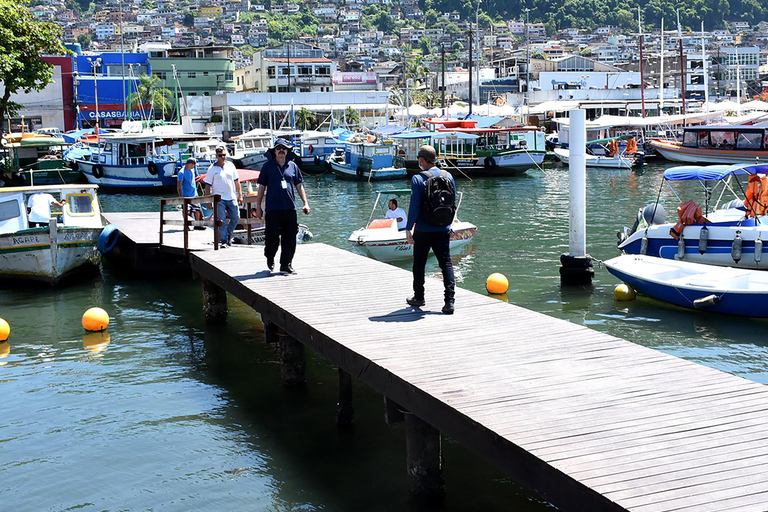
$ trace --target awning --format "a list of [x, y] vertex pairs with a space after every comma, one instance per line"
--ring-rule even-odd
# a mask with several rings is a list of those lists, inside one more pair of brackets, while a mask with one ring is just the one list
[[288, 104], [258, 105], [229, 105], [229, 109], [243, 113], [264, 112], [276, 111], [285, 112], [290, 112], [293, 107], [294, 112], [304, 107], [311, 111], [342, 111], [349, 107], [358, 110], [387, 110], [387, 103], [358, 103], [360, 104], [340, 105], [324, 104], [292, 105]]

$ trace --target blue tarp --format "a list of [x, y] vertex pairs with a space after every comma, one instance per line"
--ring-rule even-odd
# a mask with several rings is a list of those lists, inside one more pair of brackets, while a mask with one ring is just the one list
[[383, 126], [375, 128], [371, 131], [378, 134], [385, 135], [392, 135], [400, 133], [406, 131], [406, 127], [400, 125], [394, 124], [388, 124]]
[[421, 130], [415, 130], [413, 131], [408, 131], [392, 135], [392, 138], [397, 139], [419, 139], [430, 138], [435, 134], [432, 132]]
[[759, 173], [764, 173], [768, 174], [768, 165], [722, 165], [700, 166], [695, 165], [687, 166], [679, 166], [668, 169], [664, 172], [664, 179], [669, 181], [686, 180], [697, 180], [708, 181], [721, 180], [733, 174], [738, 175], [749, 175]]
[[[466, 118], [468, 119], [476, 121], [476, 128], [488, 128], [495, 125], [499, 123], [505, 119], [505, 117], [497, 117], [480, 115], [476, 114], [471, 115]], [[482, 106], [480, 106], [478, 110], [482, 110]]]
[[334, 134], [335, 138], [341, 141], [346, 141], [355, 134], [355, 132], [341, 128], [336, 128], [330, 132]]

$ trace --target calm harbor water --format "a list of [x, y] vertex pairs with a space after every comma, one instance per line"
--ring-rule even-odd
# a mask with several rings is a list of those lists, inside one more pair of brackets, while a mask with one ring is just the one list
[[[225, 326], [209, 329], [202, 320], [200, 283], [192, 280], [130, 280], [105, 263], [102, 274], [56, 290], [0, 287], [0, 316], [11, 324], [10, 353], [0, 359], [0, 391], [5, 398], [0, 419], [0, 501], [4, 510], [152, 510], [383, 511], [424, 509], [408, 500], [405, 485], [405, 450], [403, 425], [385, 426], [381, 397], [359, 383], [355, 383], [355, 426], [344, 431], [334, 427], [337, 371], [320, 358], [309, 355], [305, 389], [282, 389], [275, 349], [263, 343], [263, 327], [252, 310], [230, 297], [230, 318]], [[483, 294], [486, 277], [495, 271], [509, 276], [510, 290], [501, 299], [762, 383], [768, 383], [768, 354], [764, 321], [723, 317], [675, 308], [647, 299], [615, 304], [612, 290], [619, 281], [597, 266], [593, 288], [560, 289], [559, 257], [568, 247], [568, 170], [556, 165], [517, 178], [462, 180], [457, 183], [465, 195], [459, 217], [479, 225], [475, 243], [454, 258], [459, 286]], [[617, 255], [615, 231], [633, 222], [637, 209], [657, 196], [663, 166], [649, 165], [643, 171], [588, 171], [588, 246], [591, 256], [603, 260]], [[539, 512], [551, 507], [448, 438], [443, 446], [447, 489], [445, 511], [492, 510]], [[304, 220], [315, 235], [314, 241], [350, 249], [346, 237], [368, 219], [375, 190], [405, 185], [344, 182], [329, 176], [308, 176], [307, 188], [313, 210]], [[154, 211], [158, 198], [101, 194], [104, 211]], [[84, 334], [79, 319], [90, 306], [102, 306], [112, 316], [107, 335]], [[677, 201], [665, 191], [667, 212], [674, 212]], [[370, 290], [374, 293], [408, 294], [409, 290]], [[264, 267], [261, 257], [253, 266]]]

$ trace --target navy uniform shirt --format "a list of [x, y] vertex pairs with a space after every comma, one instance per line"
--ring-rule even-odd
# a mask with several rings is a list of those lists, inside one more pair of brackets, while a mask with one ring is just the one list
[[[263, 165], [257, 183], [267, 187], [264, 211], [283, 210], [296, 210], [294, 187], [303, 181], [303, 177], [297, 165], [291, 161], [286, 161], [285, 166], [280, 166], [275, 159], [269, 159]], [[281, 182], [284, 179], [287, 185], [285, 189], [282, 188]]]

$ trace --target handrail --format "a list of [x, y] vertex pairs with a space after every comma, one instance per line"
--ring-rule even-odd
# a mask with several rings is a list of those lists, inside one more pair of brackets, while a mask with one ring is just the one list
[[[214, 235], [214, 250], [218, 250], [219, 246], [219, 231], [217, 228], [222, 224], [218, 217], [218, 205], [222, 197], [218, 194], [205, 196], [192, 197], [160, 198], [160, 218], [159, 241], [161, 247], [163, 243], [164, 225], [183, 225], [184, 239], [184, 250], [185, 256], [188, 252], [188, 240], [189, 226], [208, 226], [213, 227]], [[213, 203], [213, 221], [198, 221], [189, 219], [189, 205], [194, 204]], [[183, 221], [169, 220], [164, 220], [164, 210], [166, 205], [182, 205], [182, 209]]]

